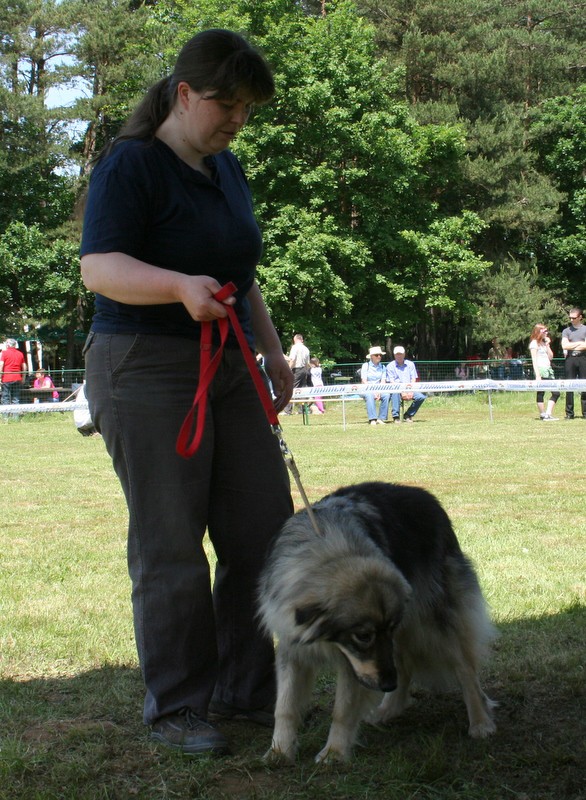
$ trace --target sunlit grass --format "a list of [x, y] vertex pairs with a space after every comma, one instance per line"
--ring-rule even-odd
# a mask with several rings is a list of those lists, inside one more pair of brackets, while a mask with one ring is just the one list
[[[525, 795], [533, 800], [579, 800], [586, 778], [584, 763], [584, 641], [586, 637], [586, 534], [584, 530], [584, 477], [576, 468], [576, 457], [586, 436], [586, 421], [539, 423], [533, 395], [493, 395], [491, 420], [486, 394], [471, 395], [428, 398], [412, 425], [367, 426], [362, 402], [347, 402], [344, 430], [341, 403], [329, 403], [325, 417], [281, 417], [284, 433], [311, 501], [342, 485], [366, 480], [396, 481], [423, 486], [436, 494], [449, 513], [464, 549], [474, 561], [500, 635], [484, 679], [488, 691], [500, 701], [497, 736], [489, 742], [471, 742], [465, 735], [465, 714], [460, 698], [424, 698], [387, 733], [366, 728], [353, 765], [332, 770], [317, 769], [310, 759], [323, 744], [334, 688], [327, 676], [321, 681], [316, 707], [302, 734], [299, 765], [288, 771], [266, 770], [258, 759], [270, 742], [270, 731], [231, 723], [226, 727], [237, 755], [224, 761], [191, 761], [168, 756], [149, 743], [141, 723], [142, 686], [136, 663], [130, 608], [130, 585], [126, 570], [126, 514], [124, 500], [101, 439], [80, 437], [69, 415], [55, 414], [0, 424], [2, 514], [0, 528], [0, 800], [168, 798], [264, 798], [354, 798], [492, 800]], [[296, 508], [302, 502], [294, 487]]]

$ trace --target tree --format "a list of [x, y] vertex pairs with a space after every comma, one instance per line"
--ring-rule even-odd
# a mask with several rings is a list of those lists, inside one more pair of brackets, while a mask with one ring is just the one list
[[576, 23], [586, 9], [584, 1], [542, 0], [537, 7], [522, 0], [510, 0], [497, 6], [490, 0], [361, 0], [360, 5], [377, 23], [378, 40], [393, 66], [405, 66], [405, 92], [418, 119], [424, 122], [458, 120], [465, 125], [468, 153], [466, 178], [461, 185], [461, 206], [474, 210], [489, 223], [482, 239], [485, 256], [501, 262], [508, 252], [522, 249], [527, 241], [554, 224], [562, 197], [546, 173], [540, 171], [528, 141], [530, 112], [545, 98], [573, 90], [584, 68], [582, 27]]
[[543, 323], [549, 326], [552, 333], [560, 330], [560, 321], [564, 319], [564, 307], [559, 297], [552, 296], [550, 291], [540, 286], [536, 272], [527, 270], [522, 264], [515, 262], [485, 274], [477, 283], [475, 293], [478, 309], [473, 329], [470, 333], [470, 337], [477, 345], [486, 347], [488, 342], [496, 335], [503, 344], [510, 346], [519, 353], [526, 353], [530, 334], [535, 324]]
[[560, 289], [568, 298], [569, 305], [586, 305], [586, 290], [584, 282], [584, 265], [586, 261], [586, 187], [584, 175], [584, 165], [586, 161], [586, 85], [582, 85], [570, 95], [548, 99], [535, 110], [529, 133], [531, 146], [538, 155], [540, 168], [549, 174], [564, 195], [564, 201], [561, 205], [559, 222], [543, 233], [534, 244], [545, 285]]
[[85, 294], [81, 281], [79, 266], [79, 247], [77, 242], [63, 238], [48, 239], [45, 232], [38, 226], [27, 226], [21, 222], [13, 222], [0, 237], [0, 326], [7, 331], [23, 330], [26, 326], [33, 331], [47, 325], [66, 342], [66, 355], [64, 366], [71, 368], [74, 364], [75, 329], [79, 324], [81, 312], [80, 304]]
[[[170, 4], [182, 16], [174, 22], [186, 32], [213, 25], [241, 29], [265, 52], [274, 69], [277, 91], [274, 103], [259, 110], [234, 147], [245, 164], [265, 238], [265, 254], [258, 275], [272, 314], [285, 342], [294, 329], [304, 330], [316, 351], [341, 357], [361, 357], [370, 342], [418, 327], [420, 306], [428, 308], [427, 284], [417, 289], [417, 303], [403, 290], [403, 279], [409, 270], [409, 250], [402, 232], [435, 233], [435, 257], [446, 271], [468, 269], [455, 258], [447, 221], [442, 237], [431, 226], [445, 220], [452, 182], [458, 179], [462, 147], [461, 132], [455, 127], [418, 125], [410, 116], [404, 103], [394, 99], [398, 93], [397, 79], [376, 56], [373, 27], [358, 15], [353, 2], [327, 2], [316, 16], [298, 4], [277, 0], [261, 4], [247, 0], [230, 3], [209, 0], [196, 5], [181, 1]], [[459, 253], [468, 266], [475, 258], [462, 241]], [[445, 292], [460, 291], [457, 280], [446, 280]], [[442, 349], [430, 332], [424, 344]], [[455, 314], [462, 298], [452, 297]]]
[[70, 180], [58, 171], [64, 165], [69, 144], [63, 119], [46, 107], [47, 92], [60, 81], [59, 67], [55, 65], [68, 50], [68, 37], [63, 10], [54, 0], [22, 0], [18, 3], [5, 4], [0, 11], [0, 29], [7, 32], [0, 38], [0, 199], [0, 232], [12, 221], [20, 220], [50, 228], [59, 224], [71, 213], [74, 197]]
[[88, 87], [87, 96], [79, 99], [73, 107], [72, 114], [87, 123], [83, 138], [77, 145], [81, 162], [82, 174], [86, 174], [95, 155], [119, 130], [137, 99], [141, 99], [147, 88], [165, 73], [168, 65], [162, 51], [166, 33], [166, 28], [154, 24], [150, 8], [153, 3], [124, 0], [95, 0], [90, 4], [81, 0], [67, 0], [71, 5], [73, 17], [77, 20], [75, 45], [73, 51], [77, 63], [76, 72]]
[[[96, 0], [90, 3], [73, 0], [23, 0], [0, 7], [0, 29], [7, 32], [0, 39], [0, 234], [3, 241], [3, 257], [0, 261], [2, 294], [1, 325], [15, 333], [25, 324], [52, 330], [63, 344], [63, 360], [70, 366], [76, 366], [75, 332], [87, 325], [88, 298], [79, 277], [80, 220], [74, 214], [75, 201], [85, 186], [74, 165], [85, 175], [89, 161], [126, 115], [132, 103], [165, 68], [164, 60], [155, 45], [161, 37], [146, 9], [154, 3], [137, 0]], [[49, 107], [49, 90], [74, 84], [87, 87], [89, 97], [80, 97], [73, 107]], [[79, 140], [79, 125], [87, 124]]]

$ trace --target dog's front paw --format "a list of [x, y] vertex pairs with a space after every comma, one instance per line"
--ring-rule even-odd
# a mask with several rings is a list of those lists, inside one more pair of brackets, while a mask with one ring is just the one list
[[316, 764], [329, 765], [344, 763], [348, 762], [351, 758], [351, 752], [346, 750], [342, 751], [327, 745], [315, 757]]
[[263, 756], [263, 762], [268, 765], [278, 767], [292, 766], [295, 762], [295, 751], [294, 749], [288, 752], [272, 747]]
[[380, 706], [370, 710], [365, 716], [363, 721], [369, 724], [374, 725], [381, 724], [382, 720], [381, 719], [381, 715]]
[[411, 696], [401, 697], [394, 692], [385, 695], [380, 705], [375, 708], [366, 716], [365, 721], [370, 724], [375, 725], [379, 724], [383, 725], [387, 724], [402, 714], [404, 710], [415, 703], [415, 699]]
[[491, 719], [489, 719], [480, 723], [470, 726], [468, 732], [472, 738], [485, 738], [496, 732], [496, 723]]

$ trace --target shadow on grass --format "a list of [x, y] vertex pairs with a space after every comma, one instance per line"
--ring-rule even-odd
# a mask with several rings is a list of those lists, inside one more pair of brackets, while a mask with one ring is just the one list
[[72, 676], [0, 680], [0, 799], [5, 800], [123, 800], [127, 798], [239, 798], [357, 798], [471, 800], [584, 800], [586, 796], [586, 741], [584, 659], [586, 635], [586, 608], [575, 605], [554, 616], [508, 622], [500, 626], [501, 635], [483, 681], [487, 693], [499, 702], [496, 735], [488, 740], [472, 741], [466, 734], [466, 712], [459, 692], [436, 696], [417, 691], [417, 703], [388, 729], [364, 727], [354, 761], [349, 765], [317, 769], [312, 760], [325, 741], [335, 686], [331, 677], [322, 677], [309, 718], [301, 733], [299, 763], [290, 769], [268, 769], [259, 759], [270, 743], [270, 730], [234, 721], [221, 727], [233, 743], [234, 756], [223, 759], [189, 759], [162, 751], [150, 742], [140, 718], [143, 691], [139, 671], [133, 666], [105, 666]]

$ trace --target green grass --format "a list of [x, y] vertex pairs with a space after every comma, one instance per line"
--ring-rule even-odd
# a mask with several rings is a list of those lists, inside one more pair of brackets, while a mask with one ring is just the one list
[[312, 416], [305, 427], [300, 416], [283, 418], [284, 431], [311, 501], [342, 484], [374, 479], [421, 485], [435, 493], [449, 512], [464, 548], [475, 562], [500, 635], [482, 678], [488, 693], [499, 702], [497, 735], [484, 742], [466, 737], [466, 713], [459, 695], [419, 695], [419, 702], [388, 730], [364, 727], [354, 761], [346, 767], [316, 768], [312, 758], [325, 741], [334, 688], [331, 676], [322, 677], [309, 720], [302, 732], [298, 765], [288, 769], [268, 769], [259, 759], [270, 743], [270, 731], [236, 722], [224, 725], [236, 755], [222, 760], [191, 760], [164, 753], [149, 742], [141, 722], [142, 688], [133, 641], [125, 550], [126, 516], [123, 497], [100, 439], [79, 437], [69, 415], [54, 414], [0, 423], [2, 521], [0, 529], [0, 800], [106, 800], [182, 798], [257, 800], [332, 798], [412, 800], [578, 800], [586, 798], [585, 650], [586, 626], [585, 470], [580, 458], [586, 437], [586, 421], [539, 423], [533, 395], [494, 395], [492, 423], [485, 394], [429, 398], [413, 425], [367, 426], [362, 402], [347, 403], [347, 427], [343, 429], [340, 403], [328, 404], [325, 417]]

